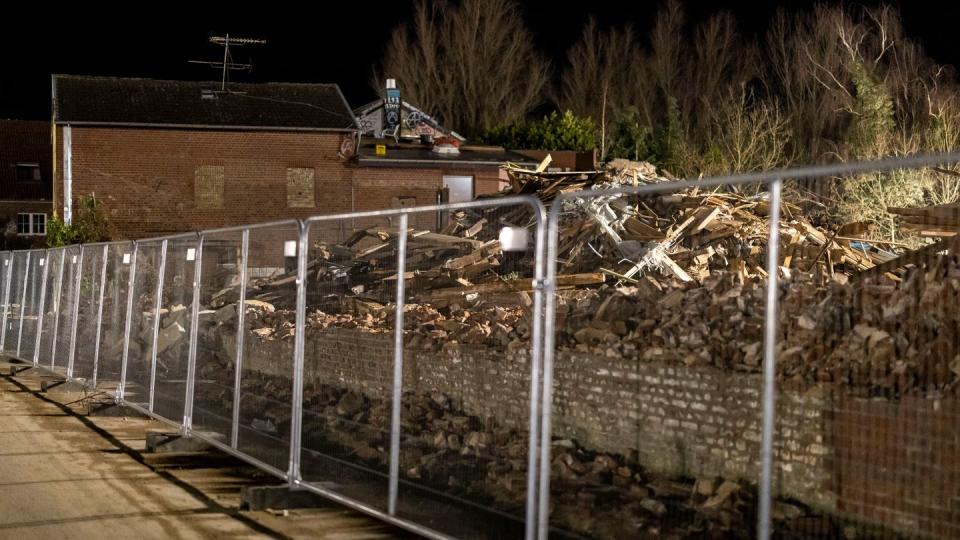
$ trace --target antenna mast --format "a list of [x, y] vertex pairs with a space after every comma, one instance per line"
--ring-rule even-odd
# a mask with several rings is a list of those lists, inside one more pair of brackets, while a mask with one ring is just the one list
[[189, 63], [202, 64], [208, 65], [213, 68], [222, 70], [221, 92], [227, 92], [226, 88], [228, 81], [228, 72], [232, 70], [244, 70], [249, 71], [253, 68], [251, 63], [234, 63], [230, 49], [231, 46], [261, 45], [267, 43], [266, 40], [247, 38], [231, 38], [228, 33], [224, 36], [213, 36], [209, 38], [209, 42], [224, 47], [223, 61], [210, 61], [190, 60]]

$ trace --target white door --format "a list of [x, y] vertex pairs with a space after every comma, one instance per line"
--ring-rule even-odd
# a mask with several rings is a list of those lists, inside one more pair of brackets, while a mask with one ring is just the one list
[[474, 196], [474, 178], [471, 176], [449, 176], [445, 175], [442, 179], [444, 188], [448, 190], [450, 203], [468, 202], [473, 200]]

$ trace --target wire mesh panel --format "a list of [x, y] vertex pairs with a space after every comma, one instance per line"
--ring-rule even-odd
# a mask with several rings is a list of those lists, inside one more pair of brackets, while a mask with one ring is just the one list
[[[411, 213], [403, 278], [405, 294], [398, 473], [400, 478], [397, 515], [452, 536], [523, 537], [527, 506], [530, 438], [533, 331], [538, 210], [529, 203], [499, 204], [492, 200], [487, 206], [450, 209], [442, 213], [441, 227], [422, 228], [423, 215], [436, 216], [436, 210]], [[384, 280], [394, 285], [396, 274]]]
[[109, 243], [105, 264], [105, 275], [102, 294], [102, 305], [98, 307], [101, 316], [99, 346], [94, 375], [99, 389], [114, 391], [120, 383], [124, 350], [125, 349], [124, 334], [126, 321], [130, 271], [132, 267], [134, 246], [132, 242]]
[[545, 392], [550, 392], [544, 414], [550, 416], [551, 435], [542, 441], [541, 466], [550, 489], [544, 491], [539, 517], [555, 532], [595, 538], [620, 538], [645, 536], [751, 538], [756, 534], [761, 447], [764, 342], [771, 205], [764, 185], [745, 193], [742, 186], [676, 189], [648, 171], [612, 172], [591, 180], [593, 191], [569, 193], [553, 201], [549, 260], [556, 274], [549, 279], [556, 289], [547, 312], [548, 330]]
[[137, 241], [137, 246], [132, 293], [132, 309], [129, 315], [130, 321], [130, 336], [127, 345], [127, 359], [126, 382], [124, 390], [124, 400], [143, 406], [149, 406], [152, 375], [152, 358], [156, 311], [156, 297], [163, 246], [163, 240]]
[[17, 251], [12, 253], [10, 265], [8, 295], [8, 302], [3, 333], [3, 352], [12, 356], [16, 356], [20, 340], [21, 320], [23, 304], [23, 298], [27, 285], [27, 269], [30, 256], [30, 251]]
[[4, 351], [4, 347], [6, 330], [6, 323], [8, 316], [10, 301], [10, 293], [11, 287], [10, 278], [14, 256], [13, 252], [5, 251], [0, 253], [0, 355]]
[[40, 313], [42, 309], [41, 302], [42, 291], [46, 269], [46, 250], [31, 250], [28, 264], [27, 264], [25, 288], [21, 309], [20, 330], [20, 337], [17, 352], [18, 358], [28, 361], [34, 360], [37, 343]]
[[[293, 385], [294, 323], [297, 293], [296, 274], [296, 258], [300, 227], [298, 222], [288, 222], [265, 227], [253, 228], [249, 232], [242, 349], [238, 397], [236, 401], [237, 449], [280, 471], [287, 471], [290, 461], [290, 443]], [[225, 269], [224, 278], [232, 281], [231, 271]], [[224, 341], [223, 346], [229, 355], [231, 343]], [[230, 258], [238, 253], [231, 249]], [[229, 332], [224, 339], [229, 340]]]
[[62, 248], [47, 250], [47, 260], [45, 264], [49, 265], [48, 274], [43, 293], [43, 313], [39, 322], [40, 328], [37, 358], [40, 365], [54, 367], [55, 357], [55, 346], [58, 329], [57, 320], [61, 305], [60, 291], [63, 277], [63, 266], [64, 252]]
[[153, 412], [170, 420], [179, 421], [184, 417], [188, 373], [190, 329], [192, 322], [193, 295], [199, 245], [199, 237], [195, 235], [168, 239], [163, 281], [156, 351], [157, 355], [154, 388]]
[[43, 280], [46, 268], [46, 250], [30, 250], [30, 260], [27, 264], [27, 270], [23, 302], [21, 309], [20, 330], [20, 341], [17, 347], [17, 356], [22, 360], [33, 361], [37, 343], [37, 330], [39, 323], [41, 306], [40, 302], [43, 289]]
[[[775, 493], [792, 501], [774, 506], [774, 533], [795, 537], [899, 538], [903, 537], [960, 538], [960, 402], [957, 391], [960, 386], [960, 261], [954, 236], [960, 225], [960, 209], [955, 205], [935, 205], [939, 179], [953, 180], [936, 170], [903, 170], [817, 179], [814, 190], [799, 182], [788, 181], [783, 189], [795, 216], [781, 232], [782, 251], [779, 262], [782, 285], [778, 331], [777, 409]], [[905, 189], [929, 181], [930, 191]], [[802, 514], [802, 519], [783, 518]]]
[[238, 309], [241, 293], [243, 261], [243, 231], [238, 230], [229, 232], [205, 233], [202, 257], [201, 284], [201, 309], [199, 313], [198, 339], [195, 366], [196, 371], [192, 422], [194, 429], [216, 436], [227, 444], [231, 444], [235, 393], [238, 322]]
[[71, 366], [71, 362], [75, 357], [75, 326], [78, 322], [78, 297], [82, 267], [82, 251], [81, 246], [71, 246], [64, 249], [63, 254], [63, 272], [60, 278], [61, 284], [58, 297], [59, 303], [56, 325], [56, 335], [52, 365], [56, 371], [65, 374]]
[[305, 288], [304, 380], [302, 430], [301, 473], [304, 480], [313, 483], [335, 482], [337, 492], [378, 510], [387, 510], [390, 432], [390, 395], [393, 355], [390, 307], [395, 301], [398, 227], [394, 217], [312, 221], [308, 225], [307, 278]]
[[109, 246], [104, 244], [89, 244], [84, 246], [81, 257], [82, 261], [79, 265], [79, 281], [76, 334], [72, 377], [92, 383], [95, 359], [98, 354], [98, 348], [100, 329], [100, 316], [101, 296], [103, 291], [102, 284], [106, 282], [105, 265], [108, 258], [104, 255], [109, 253]]

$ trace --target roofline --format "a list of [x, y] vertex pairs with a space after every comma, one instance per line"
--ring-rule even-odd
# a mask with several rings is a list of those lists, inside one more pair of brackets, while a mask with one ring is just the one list
[[368, 166], [379, 166], [402, 165], [412, 166], [425, 165], [446, 165], [463, 167], [466, 166], [501, 167], [506, 163], [517, 163], [517, 161], [510, 160], [496, 161], [481, 161], [418, 159], [386, 158], [370, 158], [360, 157], [357, 161], [359, 165]]
[[347, 110], [353, 122], [354, 127], [353, 129], [359, 131], [360, 127], [359, 121], [357, 117], [347, 101], [339, 85], [340, 84], [333, 83], [333, 85], [336, 89], [346, 110]]
[[[432, 123], [434, 127], [448, 133], [455, 138], [464, 143], [467, 139], [455, 131], [447, 128], [442, 125], [433, 117], [405, 100], [401, 100], [401, 106], [405, 106], [410, 109], [423, 115]], [[356, 109], [352, 109], [352, 113], [356, 116], [361, 116], [369, 113], [384, 107], [384, 101], [382, 97]]]
[[[55, 80], [60, 79], [81, 79], [143, 81], [198, 84], [213, 84], [219, 86], [222, 82], [219, 80], [192, 80], [143, 77], [131, 77], [100, 75], [84, 75], [61, 73], [52, 73], [51, 78]], [[259, 86], [280, 85], [316, 87], [316, 86], [331, 87], [339, 87], [338, 83], [317, 83], [299, 82], [279, 81], [251, 82], [233, 81], [233, 84], [253, 86]]]
[[279, 131], [302, 132], [327, 132], [354, 133], [358, 131], [358, 127], [336, 128], [302, 127], [256, 126], [236, 125], [177, 124], [149, 123], [102, 122], [94, 121], [70, 121], [54, 119], [54, 125], [62, 125], [100, 127], [151, 128], [166, 129], [211, 130], [234, 131]]

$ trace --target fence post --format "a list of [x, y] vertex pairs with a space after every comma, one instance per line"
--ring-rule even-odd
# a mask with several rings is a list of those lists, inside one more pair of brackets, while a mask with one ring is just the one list
[[303, 403], [305, 327], [306, 291], [306, 276], [308, 233], [308, 226], [300, 220], [298, 233], [297, 274], [296, 287], [297, 285], [293, 378], [291, 432], [288, 481], [291, 488], [296, 487], [302, 477], [300, 469]]
[[395, 516], [397, 509], [399, 478], [399, 466], [402, 394], [404, 310], [405, 298], [405, 269], [407, 245], [408, 221], [408, 213], [399, 214], [398, 233], [396, 306], [395, 311], [393, 385], [391, 420], [391, 434], [388, 503], [388, 515]]
[[192, 419], [194, 395], [196, 355], [198, 334], [198, 326], [201, 286], [201, 278], [204, 236], [200, 233], [195, 253], [193, 292], [193, 297], [191, 313], [191, 324], [189, 341], [187, 375], [183, 422], [182, 426], [183, 434], [188, 436], [192, 428]]
[[161, 244], [161, 251], [158, 272], [158, 281], [155, 293], [154, 319], [152, 333], [151, 362], [149, 395], [148, 400], [148, 411], [154, 412], [155, 386], [158, 351], [157, 351], [160, 322], [160, 312], [162, 308], [162, 303], [163, 285], [165, 277], [165, 269], [168, 244], [168, 240], [164, 239]]
[[757, 535], [759, 540], [769, 540], [771, 532], [771, 523], [773, 448], [773, 442], [775, 426], [775, 350], [778, 316], [777, 307], [779, 255], [779, 226], [782, 180], [778, 178], [772, 181], [770, 188], [770, 205], [767, 271], [768, 276], [766, 296], [763, 372], [763, 396], [761, 462], [761, 474], [759, 492], [758, 530]]
[[9, 303], [10, 291], [11, 287], [12, 271], [14, 264], [14, 252], [9, 252], [4, 262], [6, 277], [4, 281], [4, 290], [2, 293], [3, 311], [0, 315], [0, 323], [2, 323], [2, 328], [0, 328], [0, 352], [5, 351], [6, 334], [8, 313], [10, 308]]
[[42, 272], [40, 296], [40, 300], [37, 312], [37, 322], [34, 340], [33, 363], [35, 366], [39, 365], [39, 354], [42, 330], [43, 326], [43, 321], [45, 317], [46, 285], [48, 275], [49, 261], [49, 256], [50, 250], [44, 250], [42, 256], [39, 260], [39, 265], [43, 268]]
[[544, 258], [546, 223], [543, 206], [537, 205], [535, 209], [537, 219], [534, 260], [534, 293], [533, 320], [530, 351], [531, 365], [529, 433], [526, 512], [525, 519], [525, 540], [533, 540], [536, 534], [537, 514], [538, 472], [537, 468], [538, 452], [538, 443], [540, 439], [539, 426], [541, 410], [540, 395], [543, 349], [543, 310]]
[[556, 316], [556, 265], [559, 237], [558, 224], [560, 203], [555, 201], [551, 207], [547, 224], [546, 242], [545, 277], [543, 292], [545, 301], [543, 347], [543, 382], [540, 427], [541, 431], [540, 444], [539, 481], [537, 519], [537, 539], [547, 540], [549, 527], [550, 475], [551, 457], [553, 370], [555, 352]]
[[30, 279], [30, 260], [33, 252], [28, 251], [24, 271], [24, 280], [20, 305], [20, 315], [18, 329], [18, 333], [16, 353], [16, 357], [20, 359], [20, 355], [22, 340], [23, 323], [25, 312], [26, 297], [28, 286]]
[[110, 244], [104, 244], [103, 249], [99, 290], [95, 336], [92, 382], [92, 388], [96, 388], [99, 363], [99, 357], [103, 310], [103, 306], [105, 294], [106, 276], [109, 258], [109, 250]]
[[54, 326], [50, 354], [51, 370], [55, 365], [55, 361], [57, 350], [57, 338], [59, 330], [59, 312], [61, 303], [63, 275], [66, 254], [64, 249], [61, 255], [60, 263], [58, 268], [57, 283], [54, 296], [55, 308], [56, 314], [54, 318]]
[[249, 245], [249, 229], [243, 229], [241, 243], [241, 257], [239, 298], [237, 305], [237, 329], [236, 340], [235, 375], [233, 394], [233, 399], [230, 446], [235, 449], [238, 445], [239, 433], [239, 420], [241, 393], [242, 371], [244, 352], [245, 310]]
[[137, 257], [139, 244], [134, 241], [130, 264], [130, 268], [128, 276], [128, 290], [124, 331], [120, 384], [117, 389], [116, 396], [117, 402], [123, 401], [126, 383], [126, 376], [129, 352], [129, 343], [132, 321], [132, 316], [134, 296], [134, 286], [136, 274]]

